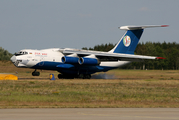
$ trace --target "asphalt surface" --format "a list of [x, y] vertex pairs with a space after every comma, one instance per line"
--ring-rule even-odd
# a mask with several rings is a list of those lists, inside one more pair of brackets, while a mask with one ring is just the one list
[[0, 120], [179, 120], [179, 108], [53, 108], [36, 108], [32, 109], [0, 109]]

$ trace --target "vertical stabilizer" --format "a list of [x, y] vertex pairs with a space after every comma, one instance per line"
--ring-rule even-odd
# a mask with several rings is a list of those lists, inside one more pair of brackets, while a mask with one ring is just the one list
[[130, 54], [134, 54], [134, 52], [139, 41], [144, 30], [144, 28], [160, 27], [166, 27], [169, 25], [149, 25], [147, 26], [124, 26], [120, 27], [120, 29], [125, 30], [127, 30], [123, 36], [114, 48], [110, 51], [108, 52], [113, 53], [117, 53]]

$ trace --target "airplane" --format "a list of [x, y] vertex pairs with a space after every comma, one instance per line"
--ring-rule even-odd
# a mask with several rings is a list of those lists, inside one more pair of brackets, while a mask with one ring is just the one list
[[12, 56], [11, 59], [12, 63], [17, 67], [26, 68], [31, 68], [36, 70], [32, 72], [32, 76], [39, 76], [40, 72], [35, 71], [39, 69], [44, 70], [54, 70], [59, 72], [58, 77], [60, 79], [70, 79], [77, 78], [86, 79], [90, 79], [92, 74], [96, 73], [97, 72], [105, 72], [110, 70], [115, 69], [130, 63], [133, 61], [137, 61], [159, 59], [166, 59], [162, 57], [149, 56], [139, 55], [134, 55], [134, 52], [143, 32], [145, 28], [162, 27], [166, 27], [169, 25], [146, 25], [142, 26], [122, 26], [118, 28], [126, 31], [122, 37], [112, 50], [105, 52], [96, 51], [88, 50], [84, 50], [68, 48], [56, 48], [37, 50], [29, 49], [25, 49], [21, 50]]

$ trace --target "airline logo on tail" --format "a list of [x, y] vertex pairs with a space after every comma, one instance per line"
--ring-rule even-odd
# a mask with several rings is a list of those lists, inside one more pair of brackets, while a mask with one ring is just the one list
[[130, 37], [126, 35], [123, 39], [123, 42], [124, 46], [128, 47], [129, 46], [131, 42], [131, 38]]

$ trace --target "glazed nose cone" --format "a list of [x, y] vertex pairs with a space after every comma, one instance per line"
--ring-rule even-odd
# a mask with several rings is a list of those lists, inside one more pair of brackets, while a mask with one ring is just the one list
[[16, 62], [16, 56], [14, 55], [9, 59], [14, 63]]

